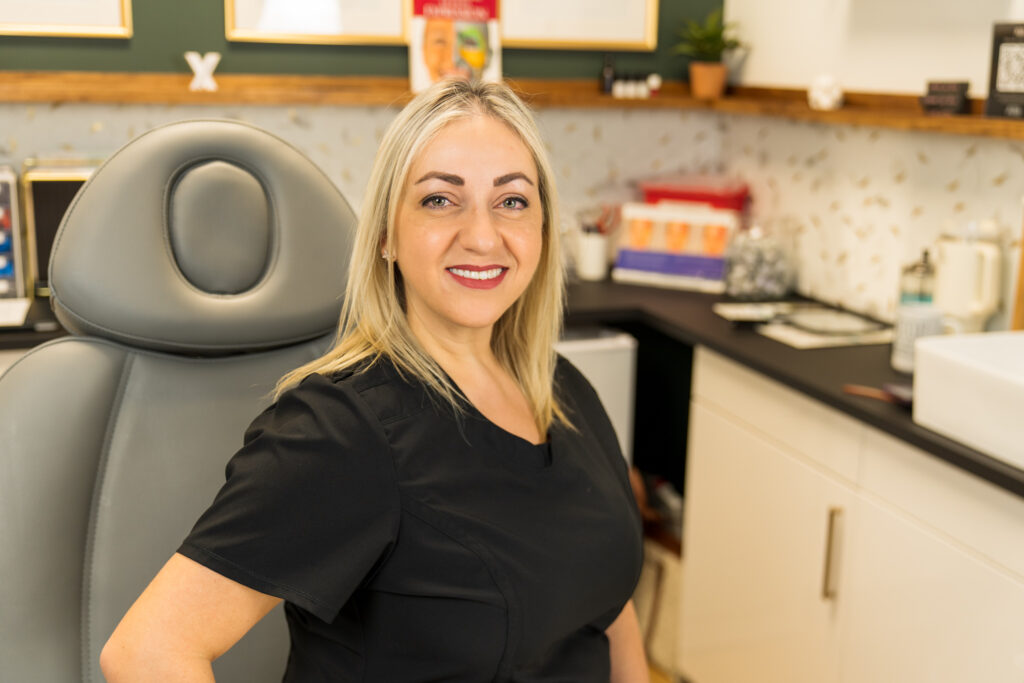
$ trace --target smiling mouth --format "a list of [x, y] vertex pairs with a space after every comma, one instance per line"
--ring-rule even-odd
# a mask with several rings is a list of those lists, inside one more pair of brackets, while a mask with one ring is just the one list
[[460, 277], [473, 280], [479, 280], [483, 281], [492, 280], [500, 276], [507, 269], [500, 267], [493, 268], [485, 270], [469, 270], [455, 267], [451, 267], [446, 269], [453, 274]]

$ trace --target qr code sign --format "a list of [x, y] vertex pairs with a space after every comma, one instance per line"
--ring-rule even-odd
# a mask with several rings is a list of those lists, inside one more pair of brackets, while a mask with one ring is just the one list
[[997, 68], [996, 88], [999, 92], [1010, 93], [1024, 93], [1024, 43], [1004, 43], [1000, 45]]

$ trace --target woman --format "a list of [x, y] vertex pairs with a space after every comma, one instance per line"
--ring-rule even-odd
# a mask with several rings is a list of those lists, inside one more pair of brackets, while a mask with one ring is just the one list
[[104, 649], [100, 662], [109, 680], [212, 680], [210, 665], [283, 598], [292, 638], [286, 681], [646, 681], [647, 672], [635, 613], [629, 599], [641, 568], [639, 523], [623, 459], [610, 424], [588, 382], [552, 350], [561, 325], [562, 282], [553, 179], [537, 129], [525, 106], [504, 86], [447, 80], [421, 93], [398, 115], [382, 140], [360, 218], [337, 343], [327, 354], [281, 379], [277, 402], [255, 420], [228, 468], [228, 481], [181, 547], [127, 613]]

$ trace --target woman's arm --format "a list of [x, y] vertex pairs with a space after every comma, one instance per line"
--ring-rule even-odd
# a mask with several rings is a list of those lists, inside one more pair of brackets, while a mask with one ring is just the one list
[[632, 600], [629, 600], [617, 618], [605, 631], [610, 646], [611, 668], [610, 683], [649, 683], [649, 674], [641, 632]]
[[256, 591], [229, 579], [180, 554], [174, 554], [125, 615], [104, 647], [100, 657], [100, 664], [108, 683], [157, 680], [186, 683], [214, 681], [211, 663], [231, 647], [281, 600]]

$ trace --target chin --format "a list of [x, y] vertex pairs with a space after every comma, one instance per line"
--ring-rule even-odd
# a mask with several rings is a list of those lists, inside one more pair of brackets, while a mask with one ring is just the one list
[[491, 327], [499, 320], [501, 316], [478, 316], [465, 316], [453, 317], [449, 320], [453, 325], [468, 329], [486, 329]]
[[452, 324], [469, 329], [482, 329], [492, 327], [502, 316], [508, 310], [507, 307], [500, 310], [481, 310], [479, 307], [473, 310], [454, 311], [447, 317]]

